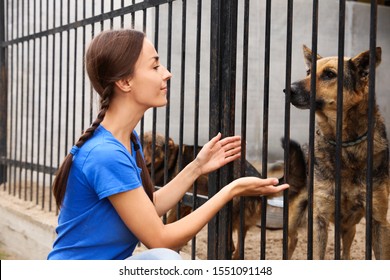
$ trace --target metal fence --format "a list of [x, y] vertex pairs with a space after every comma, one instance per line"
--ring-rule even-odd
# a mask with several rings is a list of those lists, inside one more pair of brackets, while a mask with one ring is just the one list
[[[26, 201], [32, 201], [46, 210], [56, 213], [51, 187], [55, 171], [79, 135], [95, 119], [97, 99], [84, 72], [83, 58], [86, 46], [93, 35], [103, 30], [113, 28], [136, 28], [144, 31], [154, 43], [163, 62], [176, 76], [169, 85], [168, 104], [164, 109], [153, 109], [146, 115], [139, 128], [141, 134], [146, 130], [163, 133], [167, 139], [173, 134], [177, 135], [178, 144], [181, 148], [189, 138], [195, 147], [200, 146], [200, 140], [211, 137], [219, 132], [225, 135], [241, 134], [243, 141], [243, 151], [247, 151], [247, 114], [253, 114], [248, 97], [248, 76], [251, 66], [249, 31], [257, 28], [250, 16], [251, 6], [255, 1], [221, 0], [204, 1], [200, 0], [88, 1], [64, 0], [60, 1], [38, 0], [24, 0], [14, 1], [0, 0], [0, 62], [1, 68], [0, 93], [0, 181], [3, 185], [3, 191]], [[272, 0], [266, 0], [262, 12], [265, 29], [259, 31], [265, 38], [261, 43], [263, 70], [263, 88], [256, 90], [261, 99], [257, 110], [263, 110], [261, 117], [261, 131], [256, 132], [260, 140], [261, 175], [267, 176], [270, 90]], [[229, 259], [231, 255], [232, 231], [232, 204], [228, 203], [208, 225], [207, 259]], [[279, 110], [284, 112], [283, 136], [290, 139], [290, 86], [291, 82], [294, 5], [294, 0], [287, 0], [285, 14], [280, 16], [286, 19], [284, 44], [285, 72], [281, 74], [287, 94], [283, 98]], [[209, 175], [209, 197], [234, 178], [233, 164]], [[260, 259], [267, 259], [266, 198], [262, 198], [260, 249]], [[344, 57], [345, 1], [339, 0], [339, 26], [338, 57]], [[319, 0], [312, 0], [312, 39], [311, 46], [315, 56], [317, 49]], [[284, 211], [283, 246], [280, 251], [281, 258], [287, 259], [288, 223], [288, 191], [284, 196]], [[371, 26], [370, 47], [372, 51], [376, 45], [377, 1], [371, 1]], [[366, 259], [371, 259], [370, 212], [372, 208], [368, 198]], [[310, 149], [309, 172], [309, 197], [313, 197], [313, 149]], [[307, 258], [312, 259], [312, 211], [309, 210], [308, 247]], [[340, 259], [340, 230], [336, 222], [335, 237], [335, 259]], [[314, 111], [310, 113], [309, 144], [313, 148], [314, 130]], [[241, 161], [240, 175], [245, 175], [245, 161], [248, 155], [244, 152]], [[202, 202], [189, 196], [186, 202], [195, 208]], [[240, 239], [240, 258], [244, 257], [244, 238]], [[336, 190], [340, 189], [341, 175], [336, 172]], [[196, 238], [192, 242], [192, 258], [196, 257]], [[173, 106], [171, 100], [172, 95], [178, 96], [178, 106]], [[204, 124], [200, 118], [205, 114], [210, 121]], [[289, 151], [286, 147], [283, 158], [287, 163]], [[370, 83], [370, 92], [374, 92], [376, 83]], [[246, 205], [243, 198], [240, 207], [242, 213]], [[368, 181], [367, 187], [369, 196], [372, 182]], [[191, 100], [186, 94], [192, 91]], [[288, 174], [288, 164], [283, 173]], [[188, 133], [187, 126], [191, 127], [192, 132]], [[375, 70], [371, 78], [375, 81]], [[368, 154], [368, 162], [373, 161]]]

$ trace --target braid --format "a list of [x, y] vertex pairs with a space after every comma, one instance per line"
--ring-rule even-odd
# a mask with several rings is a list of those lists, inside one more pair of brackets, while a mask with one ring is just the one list
[[[68, 178], [72, 162], [73, 162], [73, 154], [69, 153], [65, 158], [63, 162], [58, 170], [55, 178], [53, 182], [53, 192], [56, 202], [58, 208], [62, 208], [61, 207], [65, 194]], [[96, 129], [100, 124], [103, 120], [108, 109], [112, 93], [113, 93], [113, 85], [111, 84], [104, 89], [100, 103], [101, 107], [97, 117], [88, 129], [84, 132], [75, 145], [79, 148], [90, 138], [91, 138]]]

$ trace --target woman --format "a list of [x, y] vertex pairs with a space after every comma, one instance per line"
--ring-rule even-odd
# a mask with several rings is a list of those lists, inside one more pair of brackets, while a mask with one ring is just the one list
[[[86, 68], [93, 87], [100, 95], [100, 111], [96, 119], [75, 144], [59, 169], [53, 184], [56, 201], [60, 210], [57, 238], [48, 259], [151, 259], [176, 259], [181, 257], [172, 250], [185, 244], [202, 229], [215, 214], [229, 201], [235, 196], [261, 195], [275, 193], [286, 189], [289, 185], [275, 186], [278, 182], [276, 178], [263, 179], [248, 177], [238, 179], [230, 183], [203, 205], [189, 215], [174, 223], [164, 225], [160, 217], [176, 204], [199, 176], [211, 172], [240, 157], [240, 136], [235, 136], [222, 139], [220, 133], [204, 146], [193, 162], [188, 165], [170, 182], [163, 188], [155, 192], [144, 162], [138, 137], [134, 129], [148, 108], [166, 105], [167, 82], [173, 75], [161, 65], [155, 48], [143, 33], [133, 30], [104, 31], [95, 37], [90, 44], [85, 57]], [[168, 248], [151, 250], [132, 256], [135, 246], [139, 241], [149, 248]]]

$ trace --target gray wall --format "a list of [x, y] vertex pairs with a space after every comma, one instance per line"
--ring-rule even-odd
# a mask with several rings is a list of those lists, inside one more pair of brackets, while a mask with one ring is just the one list
[[[251, 160], [261, 160], [262, 134], [263, 94], [264, 84], [263, 73], [264, 65], [265, 1], [251, 1], [250, 14], [249, 65], [248, 89], [247, 144], [247, 157]], [[282, 91], [285, 87], [286, 65], [287, 0], [274, 0], [272, 2], [271, 37], [270, 98], [269, 137], [269, 160], [281, 159], [283, 155], [279, 139], [284, 135], [284, 95]], [[194, 85], [196, 14], [196, 1], [188, 1], [186, 55], [184, 143], [191, 144], [193, 140]], [[386, 90], [390, 87], [390, 79], [386, 78], [389, 72], [390, 50], [390, 38], [387, 34], [390, 23], [390, 7], [378, 6], [378, 22], [377, 45], [382, 47], [382, 62], [377, 71], [376, 85], [378, 102], [388, 127], [390, 126], [389, 97]], [[369, 48], [370, 6], [366, 4], [347, 1], [346, 7], [345, 56], [353, 56]], [[302, 44], [311, 46], [312, 16], [312, 4], [306, 0], [295, 0], [294, 7], [292, 65], [292, 81], [302, 78], [305, 74], [305, 66], [302, 53]], [[318, 53], [324, 56], [337, 55], [338, 45], [338, 22], [339, 0], [328, 0], [319, 2]], [[209, 137], [208, 132], [209, 88], [209, 33], [210, 5], [207, 1], [203, 4], [201, 73], [200, 138], [201, 144], [205, 143]], [[173, 44], [173, 61], [171, 69], [173, 75], [171, 93], [171, 113], [170, 135], [178, 142], [179, 128], [180, 83], [181, 51], [181, 18], [178, 14], [174, 19]], [[240, 0], [237, 60], [237, 87], [236, 134], [240, 133], [242, 62], [242, 36], [243, 4]], [[308, 127], [309, 111], [301, 111], [292, 106], [291, 111], [291, 137], [302, 143], [308, 141]], [[159, 108], [157, 132], [165, 132], [164, 120], [165, 108]], [[159, 52], [163, 59], [166, 52], [164, 35], [159, 42]], [[146, 113], [146, 130], [151, 129], [151, 120], [152, 110]], [[174, 4], [174, 10], [181, 10], [181, 2], [177, 0]], [[164, 34], [164, 26], [159, 33]]]

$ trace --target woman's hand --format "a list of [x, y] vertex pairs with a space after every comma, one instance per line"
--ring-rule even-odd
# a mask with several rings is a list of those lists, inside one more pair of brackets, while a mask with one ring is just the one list
[[232, 195], [233, 197], [240, 196], [254, 196], [269, 195], [277, 193], [282, 191], [288, 188], [289, 186], [288, 184], [284, 184], [277, 186], [280, 181], [276, 178], [269, 178], [263, 179], [256, 177], [241, 177], [231, 182], [227, 187], [231, 187]]
[[211, 139], [201, 150], [194, 161], [197, 165], [200, 171], [200, 174], [206, 174], [211, 172], [239, 158], [241, 154], [241, 137], [237, 136], [227, 137], [221, 140], [221, 133], [218, 133], [218, 135]]

